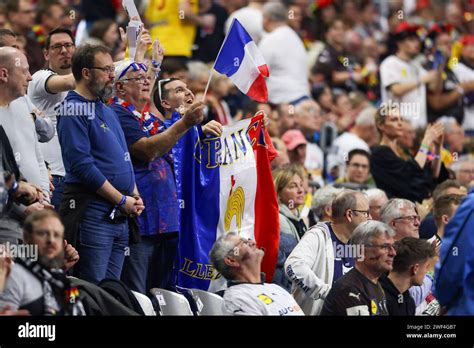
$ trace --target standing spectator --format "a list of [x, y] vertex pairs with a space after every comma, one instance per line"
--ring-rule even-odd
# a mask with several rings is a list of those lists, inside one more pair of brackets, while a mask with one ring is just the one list
[[228, 14], [224, 8], [212, 0], [200, 0], [199, 7], [199, 16], [202, 17], [215, 18], [215, 24], [204, 27], [198, 27], [195, 43], [193, 47], [193, 59], [202, 61], [206, 63], [213, 62], [216, 58], [225, 36], [224, 26], [228, 18]]
[[395, 242], [394, 247], [396, 251], [396, 255], [393, 261], [393, 268], [388, 275], [382, 275], [380, 282], [386, 296], [387, 304], [388, 314], [394, 316], [414, 316], [416, 311], [416, 305], [409, 291], [412, 286], [422, 286], [424, 278], [429, 269], [435, 254], [434, 250], [426, 241], [411, 237], [407, 237]]
[[303, 182], [304, 173], [301, 167], [294, 166], [286, 169], [279, 170], [275, 172], [274, 177], [275, 188], [279, 205], [280, 236], [278, 258], [275, 273], [273, 277], [273, 282], [290, 291], [291, 284], [284, 271], [284, 264], [288, 256], [306, 232], [307, 228], [300, 214], [300, 208], [304, 203], [304, 196]]
[[325, 47], [318, 57], [316, 62], [312, 69], [312, 81], [319, 82], [325, 81], [329, 86], [352, 90], [357, 87], [357, 83], [362, 82], [363, 76], [358, 72], [354, 72], [355, 60], [350, 53], [344, 50], [345, 24], [341, 18], [336, 17], [329, 22], [326, 33]]
[[6, 5], [7, 17], [12, 29], [18, 36], [23, 38], [25, 42], [26, 54], [30, 69], [30, 73], [34, 74], [37, 70], [41, 69], [44, 64], [44, 58], [41, 49], [41, 47], [36, 40], [36, 37], [32, 30], [34, 24], [35, 16], [33, 2], [30, 0], [8, 0]]
[[444, 162], [446, 166], [450, 166], [454, 160], [459, 160], [463, 156], [468, 154], [468, 152], [464, 145], [466, 139], [464, 130], [454, 117], [442, 117], [438, 120], [444, 125], [444, 144], [445, 148], [443, 152], [445, 155], [443, 159], [443, 164]]
[[230, 15], [225, 24], [225, 32], [227, 33], [229, 30], [233, 20], [235, 18], [244, 26], [254, 42], [258, 45], [265, 33], [264, 32], [262, 13], [262, 7], [266, 0], [250, 0], [247, 5], [230, 13]]
[[[126, 251], [130, 242], [136, 242], [136, 222], [129, 227], [128, 218], [140, 215], [145, 207], [136, 187], [134, 174], [125, 138], [116, 114], [100, 100], [112, 97], [114, 73], [113, 61], [108, 49], [103, 46], [83, 45], [75, 51], [72, 60], [72, 70], [76, 84], [76, 89], [68, 93], [64, 101], [59, 105], [57, 126], [66, 174], [64, 181], [65, 185], [60, 211], [66, 226], [67, 238], [73, 245], [77, 244], [82, 257], [78, 265], [80, 278], [96, 284], [105, 278], [120, 278]], [[74, 117], [69, 116], [70, 110], [75, 110]]]
[[417, 135], [416, 134], [416, 130], [411, 122], [405, 118], [402, 119], [403, 127], [403, 134], [400, 138], [398, 142], [402, 149], [410, 154], [416, 153], [415, 143]]
[[279, 104], [276, 109], [276, 111], [278, 115], [278, 120], [279, 134], [282, 135], [287, 131], [295, 128], [296, 126], [295, 108], [292, 105], [283, 103], [284, 104]]
[[403, 124], [398, 108], [385, 109], [381, 107], [376, 114], [376, 124], [381, 136], [380, 145], [373, 147], [370, 162], [372, 175], [378, 188], [384, 190], [389, 198], [394, 197], [404, 198], [419, 202], [428, 197], [435, 186], [448, 178], [448, 173], [440, 159], [440, 151], [442, 143], [443, 127], [440, 123], [428, 126], [423, 137], [419, 150], [414, 158], [410, 155], [404, 155], [398, 146], [398, 141], [403, 135]]
[[36, 13], [36, 24], [33, 28], [33, 32], [35, 33], [37, 42], [43, 49], [45, 44], [46, 38], [54, 29], [61, 27], [65, 14], [65, 10], [63, 6], [60, 2], [54, 0], [52, 1], [42, 2], [37, 6]]
[[344, 190], [332, 201], [332, 215], [331, 222], [321, 222], [309, 229], [289, 256], [285, 264], [285, 270], [293, 285], [292, 289], [294, 297], [307, 315], [318, 315], [321, 311], [325, 299], [331, 288], [336, 281], [353, 267], [354, 263], [353, 256], [340, 251], [344, 250], [352, 236], [352, 232], [356, 227], [370, 218], [368, 202], [364, 194], [350, 190]]
[[474, 180], [474, 158], [471, 154], [467, 156], [463, 156], [458, 159], [458, 161], [453, 163], [451, 167], [454, 171], [456, 173], [456, 177], [460, 184], [464, 186], [465, 188], [469, 188]]
[[119, 33], [117, 25], [113, 19], [101, 19], [96, 21], [95, 21], [90, 30], [89, 38], [84, 42], [86, 43], [96, 45], [103, 45], [107, 47], [112, 53], [113, 58], [117, 57], [120, 52], [120, 48], [121, 42], [119, 39]]
[[281, 138], [285, 144], [288, 151], [288, 155], [290, 160], [290, 163], [295, 164], [304, 165], [307, 157], [308, 157], [307, 152], [307, 147], [308, 143], [303, 134], [300, 130], [293, 129], [287, 131], [283, 134]]
[[[128, 59], [118, 63], [115, 70], [115, 86], [116, 96], [111, 106], [119, 118], [131, 156], [137, 187], [147, 208], [138, 218], [141, 241], [130, 246], [130, 255], [126, 257], [121, 278], [132, 290], [145, 294], [153, 287], [172, 289], [175, 285], [174, 262], [176, 257], [179, 227], [178, 215], [179, 211], [171, 150], [175, 143], [192, 127], [201, 122], [203, 116], [200, 109], [190, 108], [181, 119], [167, 129], [163, 121], [149, 111], [150, 95], [151, 86], [143, 64]], [[157, 51], [158, 61], [162, 60]]]
[[[267, 79], [268, 95], [269, 101], [276, 104], [285, 103], [296, 104], [301, 101], [308, 98], [309, 94], [308, 73], [308, 57], [303, 42], [294, 31], [287, 24], [287, 10], [283, 4], [276, 2], [269, 2], [263, 6], [262, 10], [263, 14], [263, 28], [269, 33], [259, 42], [259, 48], [271, 73], [270, 77]], [[286, 50], [281, 50], [283, 46]]]
[[464, 96], [464, 120], [462, 124], [464, 130], [470, 135], [474, 135], [474, 33], [463, 37], [460, 41], [462, 46], [461, 55], [459, 62], [453, 66], [453, 71], [457, 78], [461, 83], [461, 88], [457, 91]]
[[428, 93], [428, 121], [433, 122], [443, 116], [454, 117], [459, 124], [463, 124], [464, 118], [464, 95], [474, 91], [474, 78], [461, 82], [452, 69], [450, 64], [447, 64], [452, 51], [451, 42], [453, 26], [449, 24], [435, 23], [430, 29], [428, 35], [430, 46], [428, 53], [428, 63], [432, 68], [438, 64], [442, 64], [444, 68], [442, 76], [442, 82], [439, 89]]
[[439, 261], [436, 266], [436, 273], [435, 291], [436, 297], [441, 305], [447, 307], [448, 315], [474, 315], [474, 310], [472, 276], [473, 251], [473, 237], [472, 232], [474, 229], [474, 189], [471, 188], [468, 196], [464, 199], [446, 228], [441, 249]]
[[210, 258], [213, 265], [218, 272], [228, 281], [227, 288], [224, 293], [224, 306], [226, 314], [231, 315], [277, 315], [281, 316], [294, 315], [305, 315], [297, 303], [294, 298], [278, 285], [265, 283], [264, 275], [261, 271], [261, 263], [264, 256], [264, 250], [257, 248], [255, 241], [240, 237], [236, 232], [230, 232], [223, 235], [217, 239], [210, 252]]
[[6, 46], [13, 47], [19, 49], [20, 49], [20, 47], [17, 41], [17, 37], [15, 33], [14, 33], [9, 29], [5, 28], [1, 28], [0, 31], [0, 47], [4, 47]]
[[52, 207], [49, 203], [50, 201], [50, 194], [48, 174], [44, 161], [43, 155], [40, 149], [34, 121], [27, 104], [24, 98], [19, 98], [25, 95], [28, 84], [31, 79], [29, 71], [28, 63], [25, 56], [15, 48], [8, 47], [0, 48], [0, 66], [3, 70], [4, 77], [1, 82], [0, 95], [0, 125], [2, 125], [8, 138], [14, 153], [16, 154], [15, 159], [24, 177], [30, 182], [40, 187], [43, 191], [44, 197], [44, 201], [35, 203], [27, 207], [20, 205], [16, 206], [15, 210], [20, 219], [23, 219], [34, 211]]
[[354, 268], [338, 280], [330, 291], [325, 300], [321, 315], [355, 316], [356, 315], [373, 316], [388, 315], [387, 305], [386, 297], [378, 279], [384, 274], [391, 271], [393, 267], [393, 261], [396, 254], [394, 247], [393, 230], [387, 225], [378, 221], [367, 221], [356, 228], [353, 233], [351, 239], [351, 244], [363, 248], [363, 256], [358, 256]]
[[369, 208], [372, 219], [380, 221], [380, 215], [382, 207], [387, 203], [388, 199], [384, 191], [381, 190], [377, 188], [371, 188], [367, 190], [366, 189], [365, 194], [367, 195], [369, 202]]
[[49, 68], [37, 71], [33, 76], [28, 88], [28, 94], [34, 104], [41, 109], [54, 125], [55, 130], [53, 138], [48, 142], [39, 144], [45, 160], [48, 163], [53, 180], [54, 191], [52, 199], [52, 203], [58, 212], [63, 190], [63, 183], [65, 171], [61, 153], [61, 149], [56, 129], [57, 120], [56, 117], [55, 105], [63, 101], [69, 91], [75, 88], [75, 81], [71, 71], [71, 61], [75, 48], [73, 34], [67, 29], [58, 28], [50, 32], [45, 41], [45, 59]]
[[397, 40], [397, 53], [388, 57], [380, 64], [380, 71], [382, 94], [382, 105], [386, 105], [390, 107], [396, 106], [404, 110], [403, 116], [410, 120], [415, 127], [426, 127], [428, 119], [426, 109], [426, 84], [430, 84], [435, 87], [440, 77], [439, 71], [433, 69], [428, 72], [419, 65], [414, 59], [420, 52], [421, 43], [417, 33], [418, 26], [410, 24], [406, 22], [401, 22], [395, 31]]

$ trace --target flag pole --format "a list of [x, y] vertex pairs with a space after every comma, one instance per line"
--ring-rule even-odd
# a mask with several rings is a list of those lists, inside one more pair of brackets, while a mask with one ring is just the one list
[[234, 17], [227, 33], [219, 50], [218, 54], [216, 58], [211, 69], [210, 75], [206, 86], [202, 100], [202, 102], [204, 102], [206, 97], [209, 86], [214, 73], [214, 69], [217, 59], [218, 58], [225, 43], [231, 30], [236, 19], [235, 17]]

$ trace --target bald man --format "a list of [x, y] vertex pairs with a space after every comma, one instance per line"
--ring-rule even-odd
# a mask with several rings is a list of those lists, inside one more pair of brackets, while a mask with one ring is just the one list
[[35, 128], [34, 118], [28, 105], [23, 97], [26, 93], [29, 81], [32, 79], [29, 70], [28, 62], [24, 54], [17, 49], [12, 47], [2, 47], [0, 50], [0, 124], [4, 129], [12, 148], [17, 163], [23, 175], [27, 181], [38, 186], [43, 190], [44, 196], [42, 201], [26, 206], [19, 204], [15, 206], [15, 212], [20, 218], [24, 218], [34, 211], [53, 207], [49, 204], [50, 200], [49, 179], [43, 156], [39, 147], [38, 137]]

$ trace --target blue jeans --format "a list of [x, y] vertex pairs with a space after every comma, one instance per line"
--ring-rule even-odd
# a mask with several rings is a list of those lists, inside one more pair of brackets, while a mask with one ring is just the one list
[[176, 262], [178, 243], [178, 233], [167, 233], [163, 234], [150, 236], [141, 236], [141, 243], [130, 245], [130, 255], [126, 257], [123, 269], [121, 280], [132, 290], [148, 295], [148, 291], [152, 288], [156, 287], [164, 289], [173, 290], [176, 284]]
[[60, 205], [64, 188], [64, 177], [55, 175], [52, 175], [54, 190], [52, 196], [51, 203], [54, 207], [54, 208], [58, 213]]
[[79, 250], [80, 259], [78, 263], [78, 274], [79, 278], [96, 284], [106, 278], [120, 279], [125, 256], [128, 252], [129, 238], [128, 223], [126, 220], [121, 223], [111, 223], [108, 218], [112, 206], [104, 202], [96, 201], [92, 201], [87, 207], [82, 218], [79, 235]]

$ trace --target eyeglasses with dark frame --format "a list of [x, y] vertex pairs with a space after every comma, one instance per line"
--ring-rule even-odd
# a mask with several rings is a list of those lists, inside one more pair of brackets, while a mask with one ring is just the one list
[[112, 66], [106, 66], [104, 67], [89, 67], [89, 69], [96, 69], [101, 70], [108, 73], [109, 74], [110, 74], [115, 72], [115, 68]]
[[350, 210], [354, 212], [361, 213], [367, 218], [369, 218], [370, 214], [370, 210], [365, 210], [351, 209], [347, 209]]
[[67, 43], [61, 44], [50, 45], [49, 48], [50, 49], [56, 52], [61, 52], [61, 51], [63, 47], [67, 50], [69, 50], [76, 46], [75, 45], [75, 44], [71, 42]]
[[420, 222], [421, 220], [420, 216], [416, 215], [412, 215], [410, 216], [402, 216], [394, 219], [394, 221], [397, 220], [406, 220], [411, 223], [414, 223], [415, 221]]
[[391, 249], [393, 249], [395, 250], [394, 244], [384, 243], [386, 244], [378, 245], [373, 244], [363, 245], [366, 247], [370, 247], [379, 248], [386, 252], [387, 252]]

